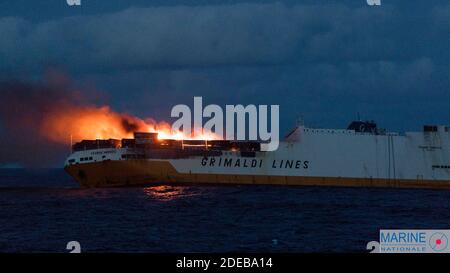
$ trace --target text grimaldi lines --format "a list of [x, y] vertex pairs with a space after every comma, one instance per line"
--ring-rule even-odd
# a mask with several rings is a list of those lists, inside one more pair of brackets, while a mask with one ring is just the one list
[[[204, 156], [201, 161], [201, 166], [206, 167], [219, 167], [242, 168], [261, 168], [265, 166], [264, 159], [235, 158], [229, 157], [208, 157]], [[308, 169], [310, 164], [308, 160], [280, 159], [282, 160], [273, 159], [270, 163], [271, 168], [276, 169]]]

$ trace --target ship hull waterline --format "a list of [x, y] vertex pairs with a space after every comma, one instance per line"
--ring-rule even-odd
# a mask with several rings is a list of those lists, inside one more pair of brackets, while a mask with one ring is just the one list
[[222, 174], [188, 173], [180, 173], [167, 161], [128, 160], [124, 161], [107, 160], [107, 161], [82, 164], [75, 164], [67, 166], [63, 169], [68, 173], [83, 187], [89, 188], [96, 187], [122, 187], [127, 186], [173, 184], [227, 184], [231, 185], [242, 184], [317, 186], [371, 187], [408, 188], [450, 189], [450, 181], [442, 180], [416, 179], [389, 179], [367, 178], [333, 177], [329, 177], [262, 175]]

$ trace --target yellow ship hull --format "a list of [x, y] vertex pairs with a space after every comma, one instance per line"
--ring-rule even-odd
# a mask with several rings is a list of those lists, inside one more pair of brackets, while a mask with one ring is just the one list
[[250, 175], [220, 174], [188, 173], [180, 173], [166, 160], [130, 160], [122, 161], [108, 160], [100, 162], [68, 165], [64, 169], [83, 187], [110, 187], [143, 185], [160, 184], [185, 183], [210, 184], [262, 184], [285, 185], [339, 186], [356, 187], [392, 187], [415, 188], [443, 188], [450, 189], [450, 181], [440, 180], [416, 180], [394, 179], [355, 178], [333, 177], [284, 176]]

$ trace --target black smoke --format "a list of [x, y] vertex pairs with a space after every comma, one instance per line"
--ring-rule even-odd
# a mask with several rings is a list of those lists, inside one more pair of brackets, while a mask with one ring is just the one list
[[82, 105], [88, 103], [86, 96], [72, 87], [70, 81], [63, 75], [53, 73], [43, 82], [26, 82], [17, 80], [13, 80], [0, 82], [0, 166], [8, 164], [13, 164], [28, 167], [53, 167], [62, 166], [64, 159], [70, 151], [70, 146], [57, 143], [50, 141], [40, 134], [40, 124], [47, 114], [56, 108], [61, 109], [75, 105]]

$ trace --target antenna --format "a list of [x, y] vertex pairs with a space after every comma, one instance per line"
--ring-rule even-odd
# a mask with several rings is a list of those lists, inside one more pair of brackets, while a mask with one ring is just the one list
[[299, 115], [299, 117], [297, 119], [297, 126], [303, 126], [304, 124], [304, 120], [303, 115]]
[[70, 135], [70, 151], [72, 154], [73, 150], [73, 137], [71, 133]]

